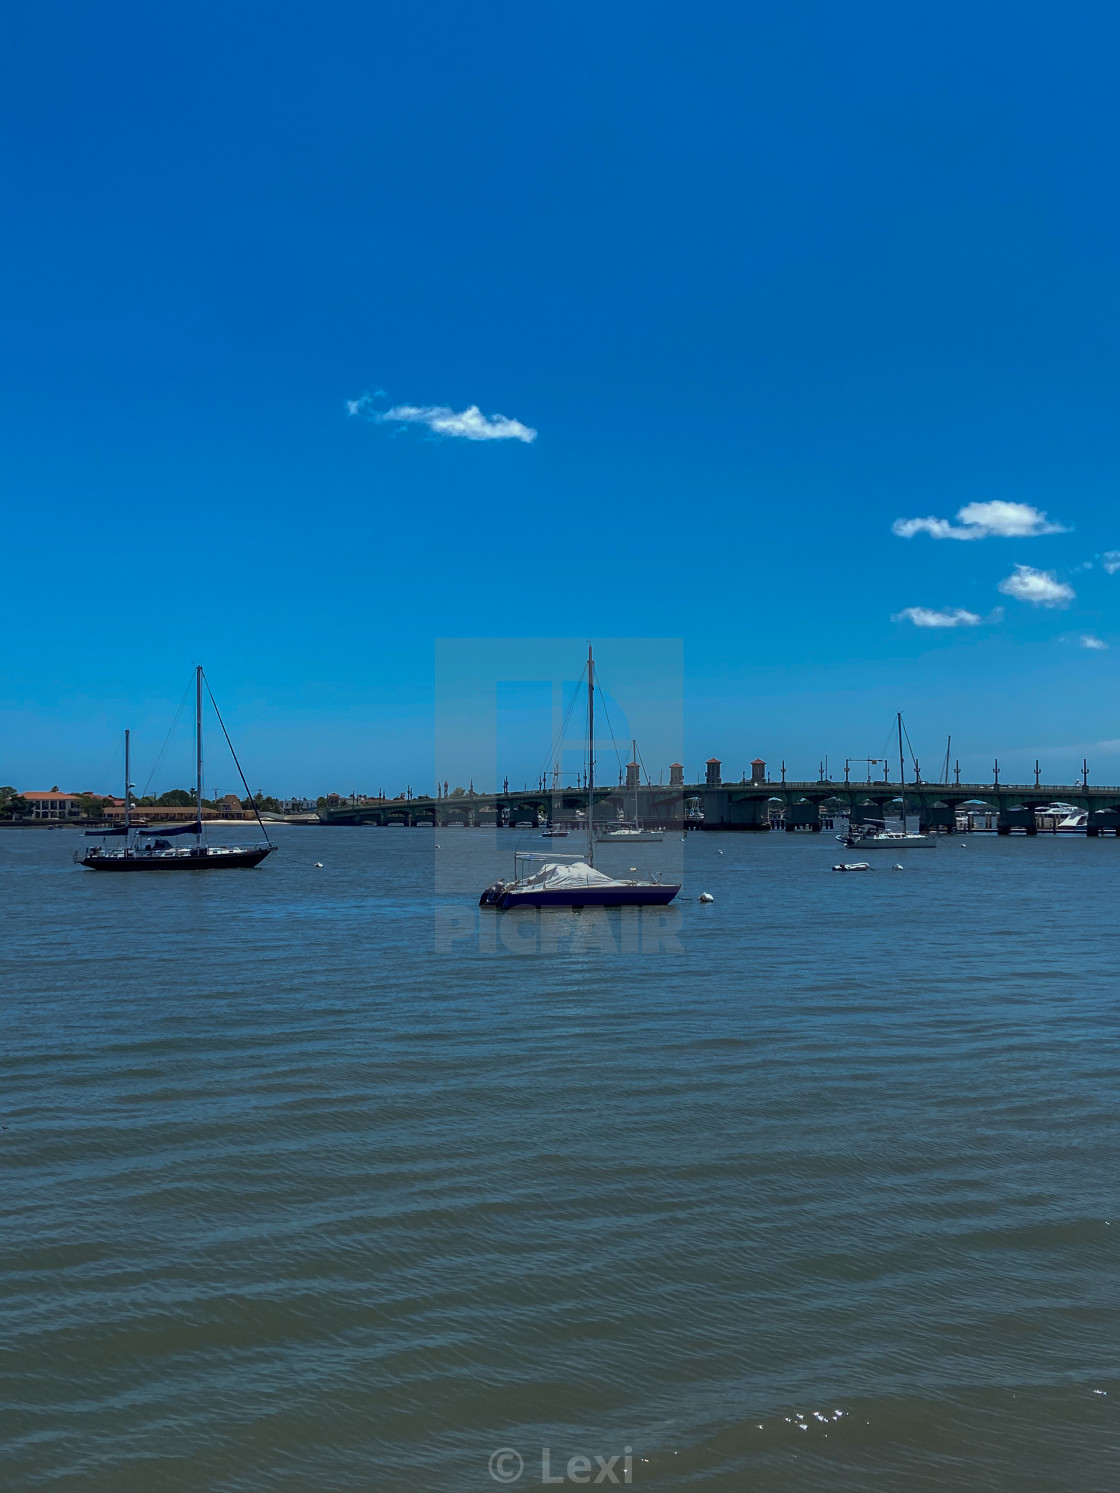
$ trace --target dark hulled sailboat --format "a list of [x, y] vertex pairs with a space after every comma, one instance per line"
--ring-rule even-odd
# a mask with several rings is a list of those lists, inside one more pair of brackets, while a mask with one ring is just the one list
[[[123, 825], [87, 831], [87, 835], [100, 838], [123, 837], [124, 843], [118, 850], [95, 845], [77, 860], [84, 867], [98, 871], [121, 872], [253, 868], [276, 849], [269, 837], [213, 697], [214, 711], [253, 806], [266, 843], [247, 847], [206, 844], [202, 814], [203, 752], [203, 671], [200, 665], [195, 670], [196, 701], [195, 722], [196, 767], [195, 818], [189, 822], [167, 826], [136, 825], [132, 820], [132, 784], [130, 778], [129, 731], [125, 731], [125, 801]], [[195, 842], [173, 847], [171, 840], [191, 836]]]
[[515, 852], [514, 879], [497, 881], [482, 891], [478, 904], [495, 906], [503, 910], [522, 906], [541, 907], [624, 907], [669, 904], [681, 890], [681, 884], [611, 878], [594, 867], [595, 750], [594, 705], [596, 682], [592, 648], [589, 643], [586, 669], [587, 687], [587, 808], [586, 821], [588, 841], [586, 855], [544, 856]]

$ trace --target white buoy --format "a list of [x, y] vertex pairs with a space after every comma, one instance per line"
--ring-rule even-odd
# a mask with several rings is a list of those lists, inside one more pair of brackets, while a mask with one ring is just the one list
[[705, 892], [700, 894], [698, 901], [701, 903], [714, 903], [714, 896], [709, 893]]

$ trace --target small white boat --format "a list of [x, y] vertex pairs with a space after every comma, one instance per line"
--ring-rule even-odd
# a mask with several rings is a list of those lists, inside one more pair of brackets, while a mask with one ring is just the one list
[[835, 864], [832, 868], [833, 871], [839, 872], [862, 871], [871, 869], [870, 863], [865, 862], [845, 863]]

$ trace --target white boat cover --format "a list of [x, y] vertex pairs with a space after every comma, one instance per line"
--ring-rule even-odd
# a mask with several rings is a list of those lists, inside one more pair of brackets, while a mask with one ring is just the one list
[[[584, 862], [566, 864], [551, 862], [545, 864], [532, 876], [524, 879], [516, 885], [523, 887], [539, 887], [547, 885], [551, 889], [561, 890], [612, 884], [619, 884], [616, 878], [611, 878]], [[634, 883], [620, 883], [629, 885]]]

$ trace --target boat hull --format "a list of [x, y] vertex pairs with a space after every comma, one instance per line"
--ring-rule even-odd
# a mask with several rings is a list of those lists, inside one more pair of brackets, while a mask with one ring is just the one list
[[522, 906], [541, 907], [615, 907], [669, 904], [681, 890], [680, 885], [661, 885], [560, 889], [533, 888], [522, 891], [507, 891], [495, 900], [495, 905], [504, 910]]
[[252, 868], [260, 864], [276, 847], [269, 846], [220, 854], [176, 856], [162, 855], [99, 856], [85, 857], [78, 863], [89, 869], [102, 872], [173, 871], [191, 871]]

